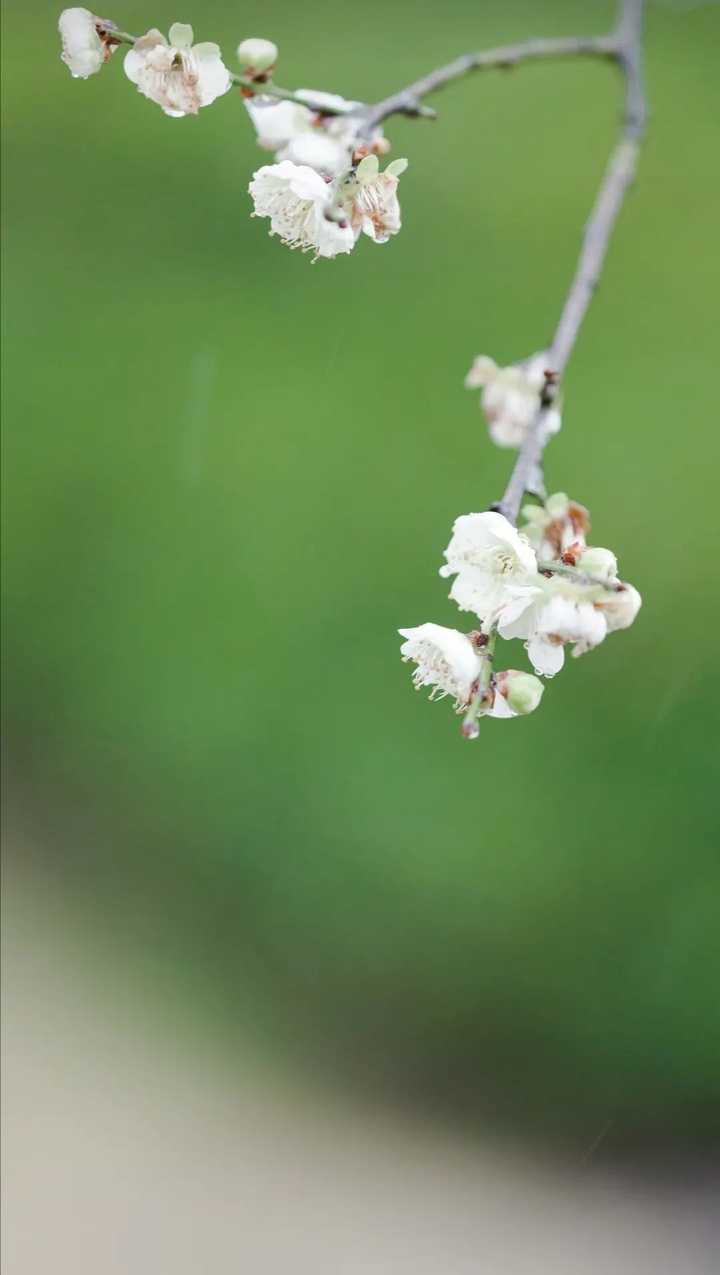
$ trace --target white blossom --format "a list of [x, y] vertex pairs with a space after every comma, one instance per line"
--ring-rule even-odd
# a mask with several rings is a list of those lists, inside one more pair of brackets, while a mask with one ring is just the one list
[[328, 217], [332, 207], [334, 188], [310, 167], [295, 165], [288, 160], [276, 164], [263, 167], [255, 173], [249, 187], [255, 208], [254, 215], [270, 218], [270, 235], [277, 235], [290, 247], [314, 251], [315, 257], [332, 257], [352, 250], [356, 239], [350, 226]]
[[[360, 141], [361, 120], [355, 112], [362, 107], [360, 103], [318, 90], [300, 89], [294, 95], [304, 101], [278, 101], [268, 96], [258, 95], [246, 100], [245, 104], [256, 131], [259, 145], [267, 150], [274, 151], [278, 160], [287, 159], [294, 163], [314, 167], [317, 171], [335, 176], [350, 169], [355, 151]], [[364, 149], [384, 149], [385, 141], [382, 129], [377, 127], [362, 139]], [[323, 108], [337, 113], [322, 115]]]
[[168, 40], [158, 30], [153, 29], [139, 39], [125, 56], [124, 65], [125, 72], [141, 93], [161, 106], [167, 115], [175, 117], [198, 113], [199, 108], [210, 104], [231, 87], [230, 75], [221, 58], [219, 45], [208, 42], [193, 45], [193, 28], [186, 24], [176, 23], [171, 27]]
[[431, 699], [442, 698], [448, 695], [453, 696], [457, 710], [464, 708], [470, 700], [475, 682], [481, 670], [481, 660], [470, 638], [456, 630], [431, 623], [426, 623], [414, 628], [398, 629], [400, 635], [406, 639], [401, 648], [401, 656], [405, 662], [412, 661], [417, 665], [412, 675], [416, 690], [426, 686], [432, 687]]
[[525, 521], [520, 529], [536, 550], [539, 561], [559, 559], [573, 549], [577, 557], [586, 548], [586, 536], [590, 529], [590, 519], [588, 510], [577, 502], [572, 500], [562, 491], [549, 496], [543, 505], [528, 504], [523, 507], [522, 514]]
[[[519, 448], [531, 423], [539, 410], [541, 392], [544, 386], [547, 357], [545, 353], [538, 353], [525, 361], [502, 368], [489, 356], [481, 355], [476, 358], [465, 380], [466, 388], [482, 390], [480, 403], [487, 421], [490, 435], [496, 445], [506, 448]], [[558, 408], [550, 408], [546, 414], [545, 435], [549, 436], [558, 432], [561, 426], [561, 417]]]
[[[605, 638], [608, 628], [604, 617], [591, 601], [575, 600], [561, 592], [551, 594], [546, 603], [535, 610], [529, 633], [527, 646], [529, 658], [536, 672], [546, 676], [554, 676], [564, 665], [564, 645], [569, 644], [573, 646], [572, 654], [577, 657], [595, 647]], [[505, 634], [510, 637], [519, 634]]]
[[456, 576], [449, 595], [462, 610], [474, 612], [487, 630], [502, 619], [514, 619], [526, 609], [541, 592], [542, 579], [538, 576], [535, 553], [529, 543], [504, 516], [497, 512], [490, 511], [459, 516], [455, 521], [451, 540], [444, 554], [447, 562], [440, 570], [441, 577]]
[[[617, 560], [610, 550], [590, 549], [578, 559], [576, 579], [559, 573], [549, 578], [538, 576], [538, 588], [530, 600], [519, 604], [514, 613], [511, 606], [507, 607], [500, 618], [498, 628], [501, 638], [524, 638], [535, 670], [550, 677], [562, 668], [564, 660], [563, 646], [573, 645], [573, 655], [578, 656], [598, 645], [609, 632], [628, 627], [634, 621], [641, 604], [640, 595], [633, 586], [619, 581], [616, 576]], [[590, 581], [582, 574], [591, 566], [595, 567], [592, 574], [598, 582]]]
[[356, 234], [365, 233], [377, 243], [384, 243], [401, 229], [401, 217], [397, 191], [399, 177], [406, 170], [408, 161], [404, 159], [398, 159], [390, 163], [383, 172], [379, 172], [379, 162], [376, 155], [371, 154], [364, 157], [357, 167], [353, 189], [351, 216], [351, 223]]
[[110, 56], [116, 45], [102, 38], [97, 29], [99, 19], [87, 9], [80, 7], [73, 7], [63, 11], [60, 16], [58, 26], [63, 46], [61, 58], [75, 78], [86, 78], [98, 72]]

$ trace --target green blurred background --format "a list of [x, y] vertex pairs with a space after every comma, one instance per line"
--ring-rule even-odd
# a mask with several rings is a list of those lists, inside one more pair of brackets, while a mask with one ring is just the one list
[[[393, 243], [313, 266], [249, 218], [248, 177], [264, 159], [234, 95], [194, 119], [171, 120], [128, 85], [119, 54], [98, 78], [75, 83], [59, 61], [55, 3], [5, 4], [5, 578], [6, 735], [13, 825], [33, 830], [33, 870], [47, 894], [70, 902], [91, 962], [108, 954], [232, 1055], [238, 1033], [290, 1070], [387, 1091], [436, 1111], [576, 1134], [613, 1120], [615, 1140], [711, 1135], [720, 1056], [716, 628], [720, 614], [715, 575], [717, 287], [719, 6], [650, 5], [646, 45], [652, 121], [638, 181], [621, 217], [605, 274], [567, 376], [564, 430], [548, 453], [548, 482], [590, 505], [596, 543], [611, 546], [646, 600], [638, 622], [552, 682], [539, 713], [512, 726], [490, 722], [475, 745], [462, 743], [450, 709], [415, 696], [398, 654], [397, 626], [457, 620], [437, 571], [453, 518], [499, 497], [512, 456], [492, 448], [463, 376], [478, 351], [512, 362], [547, 343], [573, 268], [581, 230], [617, 127], [621, 90], [613, 67], [585, 62], [537, 65], [465, 81], [437, 97], [438, 122], [391, 121], [393, 152], [412, 161], [401, 186], [405, 228]], [[373, 100], [460, 51], [535, 34], [600, 33], [612, 24], [613, 4], [590, 0], [448, 0], [442, 5], [206, 1], [183, 10], [162, 1], [118, 5], [106, 14], [131, 32], [184, 20], [230, 55], [240, 37], [263, 34], [280, 44], [279, 81]]]

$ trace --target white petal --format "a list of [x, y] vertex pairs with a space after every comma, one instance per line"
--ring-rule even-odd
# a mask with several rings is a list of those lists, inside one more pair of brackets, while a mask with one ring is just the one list
[[302, 133], [291, 140], [282, 152], [282, 157], [296, 164], [310, 167], [319, 172], [324, 172], [334, 177], [350, 167], [350, 156], [346, 147], [316, 128]]
[[564, 662], [564, 647], [560, 644], [554, 644], [546, 641], [537, 636], [531, 639], [528, 645], [528, 654], [536, 673], [546, 676], [553, 676], [562, 669]]
[[[293, 171], [288, 174], [292, 190], [299, 198], [322, 202], [327, 202], [329, 198], [329, 187], [322, 177], [313, 169], [305, 165], [288, 164]], [[278, 168], [284, 167], [281, 163]]]
[[255, 127], [260, 145], [267, 149], [276, 150], [286, 145], [296, 136], [310, 131], [312, 127], [312, 114], [308, 108], [291, 101], [274, 101], [268, 98], [245, 99], [245, 105]]
[[495, 694], [492, 708], [485, 714], [494, 718], [513, 718], [518, 715], [512, 711], [506, 699], [499, 691]]
[[332, 258], [340, 254], [348, 253], [354, 248], [356, 240], [351, 227], [347, 224], [343, 226], [329, 218], [325, 217], [321, 209], [318, 209], [317, 232], [317, 255], [326, 258]]
[[466, 376], [464, 383], [466, 388], [471, 389], [481, 388], [488, 384], [494, 377], [497, 373], [498, 367], [495, 361], [491, 358], [487, 356], [478, 356], [474, 361], [469, 372]]
[[529, 638], [535, 620], [538, 604], [544, 596], [542, 588], [536, 587], [515, 589], [515, 596], [510, 598], [503, 607], [498, 624], [499, 633], [504, 639], [521, 638]]
[[210, 43], [196, 45], [192, 52], [198, 67], [201, 104], [207, 106], [230, 89], [232, 82], [228, 71], [221, 59], [218, 46]]
[[125, 73], [132, 82], [137, 83], [140, 74], [144, 66], [144, 59], [132, 47], [126, 54], [123, 61], [123, 65]]
[[482, 621], [490, 621], [494, 619], [498, 601], [498, 589], [492, 578], [478, 568], [467, 566], [458, 572], [451, 588], [449, 596], [461, 610], [473, 613]]
[[124, 70], [130, 80], [138, 84], [147, 67], [147, 56], [162, 48], [169, 49], [168, 43], [164, 35], [158, 29], [150, 29], [145, 35], [139, 38], [125, 56], [124, 61]]
[[513, 417], [498, 416], [488, 423], [488, 431], [493, 442], [497, 447], [516, 449], [521, 446], [526, 432], [523, 424], [518, 422], [517, 418]]

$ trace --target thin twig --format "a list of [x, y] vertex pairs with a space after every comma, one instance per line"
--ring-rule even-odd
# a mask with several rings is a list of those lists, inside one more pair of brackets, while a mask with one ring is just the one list
[[550, 435], [547, 429], [548, 414], [557, 397], [558, 387], [601, 274], [611, 234], [626, 193], [635, 176], [640, 141], [645, 128], [647, 109], [641, 70], [643, 0], [622, 0], [620, 17], [614, 39], [617, 51], [616, 56], [625, 78], [625, 107], [620, 137], [612, 153], [585, 232], [578, 264], [547, 357], [548, 368], [552, 375], [548, 377], [540, 408], [526, 435], [499, 507], [510, 521], [516, 522], [525, 490], [536, 485], [543, 451]]
[[540, 573], [546, 576], [558, 574], [569, 578], [579, 585], [585, 587], [598, 587], [610, 592], [625, 592], [625, 585], [620, 581], [610, 580], [597, 576], [556, 560], [539, 560], [537, 566]]
[[[393, 114], [415, 117], [437, 118], [435, 110], [422, 102], [422, 98], [472, 71], [497, 68], [509, 69], [524, 61], [569, 56], [597, 56], [618, 59], [619, 49], [615, 35], [591, 37], [566, 37], [528, 40], [462, 55], [450, 63], [432, 71], [398, 92], [375, 104], [361, 106], [351, 113], [342, 107], [332, 107], [320, 103], [316, 106], [294, 92], [280, 87], [270, 79], [265, 80], [229, 73], [234, 84], [258, 94], [296, 102], [325, 115], [352, 114], [361, 117], [364, 130], [369, 131]], [[119, 43], [134, 45], [138, 37], [118, 29], [112, 23], [97, 20], [97, 29]]]
[[406, 87], [364, 110], [363, 115], [366, 127], [372, 128], [393, 114], [417, 115], [428, 114], [428, 109], [423, 107], [421, 99], [470, 72], [494, 68], [510, 68], [526, 60], [585, 55], [618, 58], [619, 51], [615, 34], [610, 36], [533, 39], [464, 55], [422, 77]]

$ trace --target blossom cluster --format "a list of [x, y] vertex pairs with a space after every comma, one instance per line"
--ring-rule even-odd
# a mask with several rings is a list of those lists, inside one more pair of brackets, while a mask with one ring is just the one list
[[[289, 246], [314, 253], [313, 259], [351, 252], [363, 232], [377, 243], [384, 243], [401, 228], [400, 209], [397, 194], [398, 179], [408, 163], [403, 159], [395, 160], [381, 172], [377, 155], [367, 153], [353, 166], [350, 160], [345, 170], [333, 179], [325, 169], [306, 163], [298, 164], [288, 159], [261, 168], [254, 175], [249, 188], [255, 207], [254, 215], [270, 219], [270, 235], [277, 235]], [[306, 154], [310, 155], [318, 141], [324, 142], [324, 138], [311, 138]]]
[[[270, 76], [278, 56], [277, 47], [269, 40], [250, 38], [237, 46], [245, 104], [261, 148], [274, 153], [275, 162], [261, 166], [253, 175], [248, 188], [254, 204], [254, 216], [269, 219], [271, 233], [291, 247], [311, 252], [314, 260], [351, 252], [362, 234], [379, 243], [385, 243], [402, 228], [397, 184], [408, 163], [405, 159], [394, 160], [381, 171], [378, 158], [391, 148], [380, 127], [364, 124], [363, 105], [326, 92], [301, 89], [286, 98], [273, 95]], [[166, 37], [154, 28], [138, 39], [121, 35], [113, 24], [78, 6], [63, 11], [59, 20], [63, 60], [75, 78], [86, 78], [100, 71], [121, 42], [132, 43], [124, 59], [124, 71], [138, 91], [172, 117], [194, 115], [230, 90], [237, 78], [225, 66], [217, 43], [194, 43], [193, 27], [175, 22]]]
[[[477, 733], [477, 719], [482, 716], [505, 717], [529, 714], [539, 704], [544, 688], [538, 677], [552, 678], [564, 665], [566, 646], [577, 657], [597, 647], [609, 633], [632, 625], [642, 601], [635, 587], [619, 580], [617, 559], [610, 550], [587, 545], [590, 522], [587, 509], [558, 492], [543, 503], [524, 506], [519, 530], [499, 511], [464, 514], [456, 519], [439, 575], [453, 579], [449, 595], [461, 611], [473, 613], [481, 627], [468, 634], [431, 623], [401, 630], [403, 659], [415, 662], [414, 685], [433, 687], [431, 698], [452, 696], [457, 711], [465, 714], [464, 733], [472, 739]], [[496, 638], [523, 640], [535, 675], [512, 670], [497, 674], [492, 666]]]

